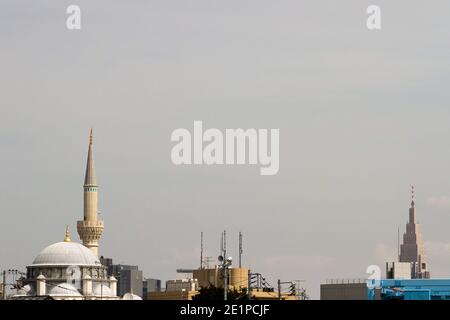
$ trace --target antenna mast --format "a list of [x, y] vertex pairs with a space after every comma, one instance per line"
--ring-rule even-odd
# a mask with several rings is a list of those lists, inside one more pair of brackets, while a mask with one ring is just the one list
[[226, 230], [224, 230], [223, 233], [223, 253], [224, 259], [228, 258], [226, 256]]

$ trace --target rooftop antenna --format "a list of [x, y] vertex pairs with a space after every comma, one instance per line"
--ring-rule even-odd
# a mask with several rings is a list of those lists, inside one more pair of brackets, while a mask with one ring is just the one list
[[224, 230], [223, 233], [223, 256], [225, 260], [226, 258], [226, 230]]
[[243, 245], [243, 237], [241, 232], [239, 232], [239, 268], [243, 267], [242, 266], [242, 261]]
[[223, 232], [221, 233], [220, 246], [220, 250], [219, 255], [223, 255], [224, 248], [223, 237]]
[[204, 266], [203, 261], [203, 232], [201, 232], [201, 247], [200, 262], [200, 269], [203, 269]]

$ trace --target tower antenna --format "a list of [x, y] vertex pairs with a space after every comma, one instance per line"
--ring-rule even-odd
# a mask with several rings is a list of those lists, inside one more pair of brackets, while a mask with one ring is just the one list
[[226, 230], [224, 230], [223, 233], [223, 254], [225, 260], [226, 258]]

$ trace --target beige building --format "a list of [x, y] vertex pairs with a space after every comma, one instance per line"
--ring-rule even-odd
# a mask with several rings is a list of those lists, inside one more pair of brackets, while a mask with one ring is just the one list
[[[170, 280], [166, 282], [166, 290], [161, 292], [149, 292], [146, 299], [153, 300], [192, 300], [192, 297], [199, 293], [199, 288], [212, 286], [219, 287], [224, 287], [223, 271], [218, 267], [214, 268], [193, 270], [193, 279], [186, 279]], [[249, 270], [245, 268], [231, 268], [228, 270], [229, 278], [228, 285], [230, 290], [237, 290], [239, 291], [246, 290], [248, 285], [248, 276]]]
[[[198, 280], [199, 287], [210, 287], [208, 286], [223, 287], [224, 283], [223, 271], [218, 267], [214, 268], [206, 269], [198, 269], [193, 271], [193, 278]], [[245, 268], [229, 268], [228, 271], [228, 285], [231, 290], [241, 291], [248, 288], [248, 278], [249, 270]]]
[[[223, 271], [218, 267], [214, 268], [193, 270], [193, 279], [170, 280], [166, 282], [166, 291], [158, 292], [149, 292], [146, 299], [153, 300], [192, 300], [193, 297], [198, 294], [200, 288], [214, 286], [222, 289], [224, 285]], [[229, 277], [228, 284], [230, 290], [246, 291], [248, 287], [249, 273], [249, 269], [245, 268], [230, 268], [228, 271]], [[265, 291], [262, 289], [252, 289], [250, 293], [251, 300], [277, 300], [280, 298], [277, 292], [271, 291]], [[287, 294], [281, 294], [281, 300], [297, 300], [297, 297]]]

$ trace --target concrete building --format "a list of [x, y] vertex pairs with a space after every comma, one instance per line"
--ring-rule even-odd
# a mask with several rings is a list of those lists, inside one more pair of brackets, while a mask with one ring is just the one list
[[118, 280], [118, 294], [122, 296], [127, 293], [132, 293], [143, 298], [144, 294], [143, 273], [137, 265], [114, 264], [112, 258], [106, 258], [102, 256], [100, 259], [101, 263], [106, 267], [108, 275], [113, 276]]
[[[205, 269], [200, 269], [192, 270], [192, 279], [186, 279], [170, 280], [166, 282], [166, 287], [165, 291], [159, 292], [149, 292], [147, 295], [147, 299], [154, 300], [191, 300], [193, 296], [195, 296], [200, 288], [214, 286], [219, 288], [224, 286], [223, 270], [216, 266], [215, 268]], [[228, 271], [228, 279], [229, 289], [241, 291], [248, 287], [248, 269], [244, 268], [230, 268]], [[264, 295], [267, 293], [260, 293]], [[271, 293], [269, 294], [273, 295], [275, 294]]]
[[148, 278], [149, 279], [144, 279], [143, 284], [143, 297], [147, 299], [148, 293], [153, 292], [161, 292], [162, 288], [161, 287], [161, 280]]
[[386, 279], [411, 279], [411, 263], [407, 262], [387, 262], [386, 265]]
[[196, 279], [177, 279], [175, 280], [170, 280], [166, 281], [166, 292], [181, 291], [197, 291], [199, 287], [198, 280]]
[[198, 294], [198, 291], [163, 291], [159, 292], [149, 292], [146, 298], [149, 300], [192, 300], [194, 296]]
[[411, 278], [430, 278], [430, 274], [428, 270], [427, 259], [426, 257], [424, 244], [419, 224], [416, 221], [416, 214], [414, 196], [414, 185], [412, 188], [412, 197], [411, 206], [409, 209], [409, 220], [406, 225], [406, 231], [403, 236], [403, 243], [400, 247], [400, 253], [399, 262], [409, 262], [411, 265]]
[[199, 290], [198, 279], [182, 279], [170, 280], [166, 281], [166, 286], [165, 290], [161, 291], [149, 291], [145, 297], [146, 299], [151, 300], [192, 300], [193, 297], [198, 294]]

